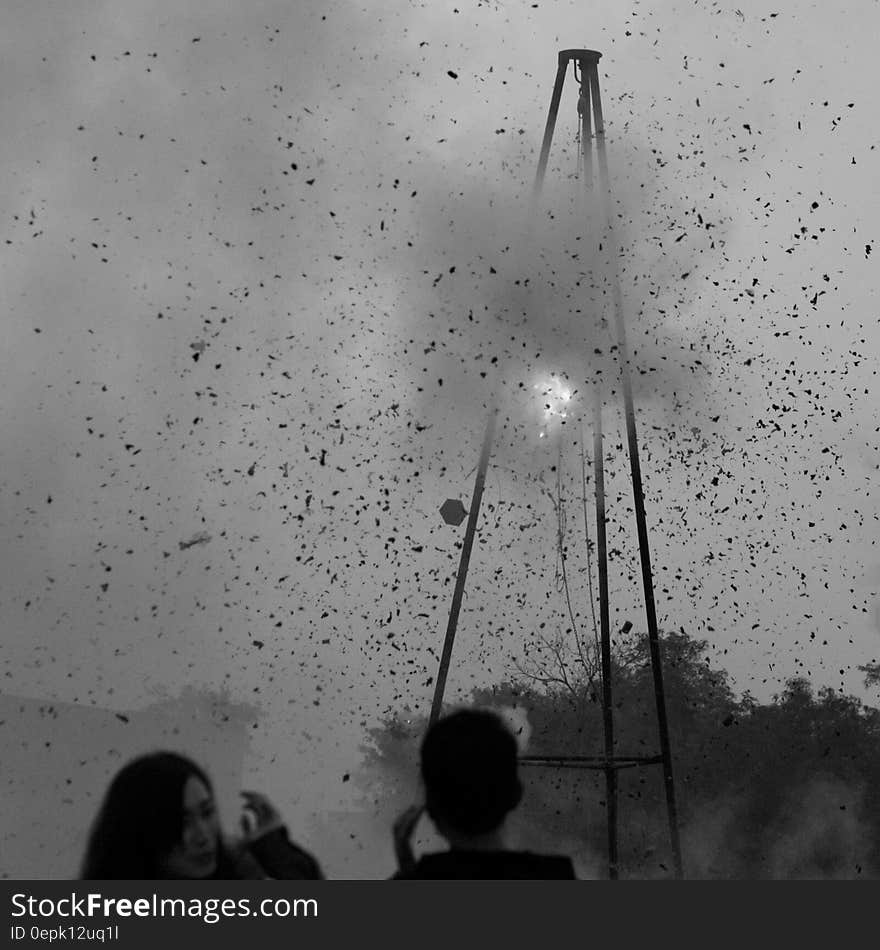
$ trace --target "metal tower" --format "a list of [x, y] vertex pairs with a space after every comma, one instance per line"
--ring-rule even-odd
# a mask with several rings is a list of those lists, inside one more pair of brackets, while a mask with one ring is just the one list
[[[675, 877], [684, 877], [653, 584], [624, 313], [618, 271], [618, 247], [613, 225], [613, 211], [598, 72], [599, 52], [585, 49], [560, 50], [557, 71], [533, 189], [531, 221], [539, 204], [564, 84], [570, 62], [579, 88], [578, 113], [580, 153], [578, 159], [585, 210], [585, 230], [599, 235], [599, 245], [603, 250], [601, 277], [610, 299], [624, 411], [657, 716], [660, 754], [652, 756], [615, 755], [611, 671], [611, 662], [602, 417], [604, 395], [599, 377], [593, 383], [593, 404], [595, 492], [601, 635], [602, 697], [605, 756], [525, 756], [519, 761], [530, 766], [596, 769], [605, 772], [608, 825], [608, 852], [609, 878], [618, 877], [617, 816], [617, 771], [622, 768], [662, 765]], [[431, 724], [439, 716], [491, 448], [496, 410], [491, 411], [477, 470], [474, 491], [430, 717]], [[599, 176], [592, 175], [594, 150]], [[586, 212], [587, 207], [593, 207], [598, 196], [598, 212]], [[609, 327], [603, 315], [601, 326]]]

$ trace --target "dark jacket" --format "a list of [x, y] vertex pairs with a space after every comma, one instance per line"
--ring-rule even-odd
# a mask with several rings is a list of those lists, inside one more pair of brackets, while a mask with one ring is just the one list
[[264, 879], [287, 880], [312, 880], [323, 879], [323, 873], [316, 859], [306, 851], [291, 842], [286, 828], [281, 827], [230, 853], [229, 858], [214, 876], [219, 879]]
[[574, 869], [570, 858], [566, 856], [544, 855], [521, 851], [473, 851], [452, 850], [425, 855], [419, 859], [413, 869], [407, 872], [399, 871], [393, 879], [464, 879], [468, 880], [489, 879], [493, 880], [510, 879], [575, 879]]

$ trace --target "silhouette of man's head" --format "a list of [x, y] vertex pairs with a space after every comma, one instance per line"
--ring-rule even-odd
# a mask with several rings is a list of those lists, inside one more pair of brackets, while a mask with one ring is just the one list
[[439, 720], [429, 729], [421, 748], [421, 772], [425, 788], [427, 812], [441, 831], [445, 826], [463, 835], [472, 836], [487, 834], [498, 829], [509, 812], [518, 805], [523, 791], [517, 773], [517, 741], [498, 716], [486, 711], [462, 710]]

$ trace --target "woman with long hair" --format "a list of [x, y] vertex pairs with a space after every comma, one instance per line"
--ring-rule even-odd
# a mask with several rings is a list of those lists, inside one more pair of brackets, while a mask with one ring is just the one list
[[244, 840], [233, 846], [222, 833], [211, 783], [205, 772], [187, 757], [171, 752], [157, 752], [134, 759], [119, 772], [112, 781], [91, 830], [81, 874], [84, 880], [113, 879], [319, 879], [323, 875], [314, 857], [291, 843], [279, 813], [263, 795], [255, 792], [241, 792], [245, 800]]

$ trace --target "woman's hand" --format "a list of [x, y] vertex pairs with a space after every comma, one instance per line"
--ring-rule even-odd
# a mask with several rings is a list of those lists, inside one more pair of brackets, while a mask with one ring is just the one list
[[261, 793], [253, 791], [242, 791], [241, 795], [245, 799], [241, 825], [245, 843], [250, 843], [284, 826], [284, 822], [279, 812], [267, 797]]
[[416, 861], [412, 847], [411, 840], [416, 825], [424, 810], [424, 805], [413, 805], [403, 811], [394, 822], [392, 827], [395, 853], [400, 871], [406, 873], [410, 872], [415, 867]]

